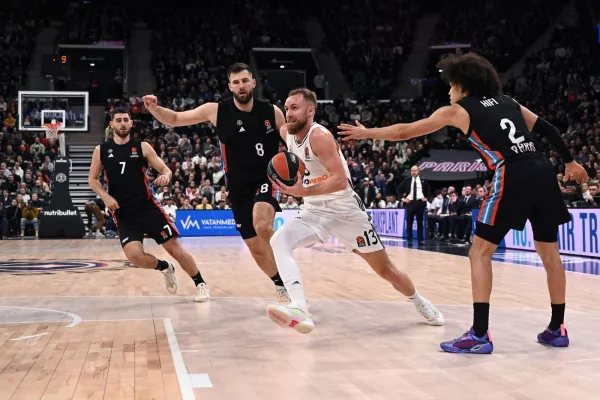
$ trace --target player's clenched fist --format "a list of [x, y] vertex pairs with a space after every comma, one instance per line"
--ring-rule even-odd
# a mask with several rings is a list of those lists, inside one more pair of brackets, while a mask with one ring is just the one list
[[150, 110], [154, 108], [158, 105], [158, 101], [156, 96], [152, 95], [147, 95], [142, 98], [144, 105], [148, 110]]

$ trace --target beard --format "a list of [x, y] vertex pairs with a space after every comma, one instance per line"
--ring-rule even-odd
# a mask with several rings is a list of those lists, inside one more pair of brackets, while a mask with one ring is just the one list
[[233, 96], [238, 103], [243, 104], [248, 104], [253, 98], [253, 90], [249, 90], [251, 91], [244, 92], [246, 96], [244, 97], [246, 98], [240, 98], [240, 95], [236, 93], [233, 93]]
[[289, 122], [287, 123], [288, 133], [292, 135], [296, 134], [300, 131], [304, 129], [308, 122], [308, 121], [307, 117], [303, 120], [297, 120], [294, 122]]
[[116, 129], [114, 131], [115, 135], [119, 136], [121, 139], [125, 139], [130, 133], [130, 129], [132, 128], [127, 128], [126, 130]]

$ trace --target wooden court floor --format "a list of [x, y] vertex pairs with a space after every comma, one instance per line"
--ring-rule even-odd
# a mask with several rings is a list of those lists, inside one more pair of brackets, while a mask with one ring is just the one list
[[[0, 242], [0, 399], [327, 399], [499, 399], [600, 399], [600, 345], [595, 333], [600, 332], [599, 276], [568, 272], [567, 324], [572, 346], [566, 349], [545, 348], [535, 342], [536, 334], [548, 323], [550, 312], [543, 268], [494, 262], [494, 290], [492, 298], [491, 328], [496, 352], [488, 356], [465, 356], [442, 353], [438, 343], [460, 335], [472, 323], [469, 265], [465, 257], [401, 248], [387, 247], [395, 263], [412, 277], [421, 293], [437, 304], [446, 317], [446, 327], [428, 327], [405, 299], [371, 271], [357, 256], [343, 252], [336, 242], [297, 251], [316, 328], [307, 336], [277, 327], [266, 316], [264, 307], [274, 301], [273, 284], [258, 270], [240, 238], [183, 238], [183, 243], [193, 255], [211, 289], [212, 301], [201, 305], [193, 302], [194, 284], [181, 270], [179, 295], [169, 296], [160, 273], [128, 267], [117, 240], [49, 240]], [[167, 259], [166, 252], [152, 242], [145, 242], [149, 252]]]

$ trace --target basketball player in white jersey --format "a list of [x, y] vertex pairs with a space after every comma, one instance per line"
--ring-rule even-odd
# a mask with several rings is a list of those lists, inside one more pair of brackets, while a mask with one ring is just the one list
[[306, 171], [304, 176], [299, 175], [296, 185], [289, 187], [278, 181], [272, 183], [285, 194], [304, 198], [305, 207], [295, 219], [285, 224], [270, 240], [280, 275], [289, 294], [290, 303], [283, 305], [269, 305], [266, 310], [270, 318], [279, 325], [291, 327], [301, 333], [309, 333], [315, 327], [308, 310], [299, 268], [293, 256], [293, 250], [297, 247], [310, 245], [319, 242], [326, 243], [332, 235], [340, 240], [348, 250], [358, 254], [383, 278], [390, 282], [394, 288], [412, 300], [418, 312], [432, 325], [444, 325], [444, 319], [441, 313], [427, 300], [419, 294], [408, 275], [398, 270], [390, 259], [373, 226], [362, 202], [352, 188], [346, 160], [332, 134], [325, 127], [313, 122], [317, 103], [316, 94], [309, 90], [302, 88], [291, 91], [285, 103], [287, 122], [285, 136], [288, 150], [296, 155], [305, 163]]

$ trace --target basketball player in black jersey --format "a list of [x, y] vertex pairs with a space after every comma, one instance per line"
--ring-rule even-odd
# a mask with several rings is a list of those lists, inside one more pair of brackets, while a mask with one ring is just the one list
[[[129, 110], [122, 108], [117, 108], [111, 112], [111, 125], [114, 129], [114, 138], [109, 140], [95, 148], [89, 175], [89, 186], [99, 195], [106, 206], [112, 213], [119, 232], [119, 237], [125, 254], [131, 263], [137, 267], [157, 270], [163, 272], [167, 289], [172, 295], [178, 291], [178, 284], [173, 263], [158, 259], [144, 251], [143, 240], [145, 235], [153, 239], [169, 253], [193, 279], [197, 292], [195, 300], [200, 302], [209, 301], [209, 290], [200, 273], [191, 255], [182, 248], [177, 238], [179, 234], [176, 228], [169, 219], [155, 197], [148, 183], [146, 172], [149, 163], [160, 174], [154, 182], [159, 185], [167, 185], [171, 178], [171, 172], [149, 144], [132, 139], [130, 133], [132, 122]], [[98, 179], [103, 169], [108, 186], [108, 193], [103, 189]]]
[[[546, 268], [552, 311], [551, 323], [537, 338], [539, 343], [557, 347], [568, 347], [569, 339], [564, 324], [566, 285], [565, 271], [560, 258], [557, 238], [559, 226], [572, 219], [562, 199], [552, 164], [544, 155], [533, 133], [546, 137], [561, 156], [566, 165], [565, 176], [580, 183], [587, 180], [587, 173], [573, 158], [556, 128], [509, 97], [501, 94], [501, 82], [495, 69], [486, 59], [472, 52], [462, 56], [452, 55], [440, 63], [443, 79], [450, 84], [450, 106], [440, 108], [428, 118], [409, 124], [399, 124], [383, 128], [366, 129], [356, 121], [356, 125], [340, 125], [343, 135], [349, 135], [344, 140], [371, 138], [396, 141], [405, 140], [434, 132], [446, 126], [452, 126], [461, 130], [494, 174], [491, 191], [481, 206], [472, 247], [469, 253], [474, 306], [474, 320], [472, 328], [459, 338], [440, 344], [444, 351], [455, 353], [488, 354], [493, 351], [493, 343], [488, 331], [489, 305], [492, 287], [492, 271], [491, 258], [497, 247], [510, 229], [523, 230], [528, 219], [531, 223], [536, 249]], [[523, 187], [528, 187], [528, 196], [523, 196]]]
[[285, 123], [283, 112], [277, 107], [265, 101], [253, 98], [253, 93], [256, 83], [247, 65], [242, 63], [235, 63], [228, 69], [229, 88], [234, 96], [217, 103], [206, 103], [190, 111], [177, 112], [158, 106], [156, 96], [148, 95], [143, 97], [144, 105], [158, 121], [169, 126], [185, 126], [210, 121], [218, 130], [232, 210], [237, 228], [258, 265], [275, 283], [278, 302], [284, 304], [289, 303], [289, 296], [279, 275], [272, 250], [269, 242], [274, 233], [274, 222], [275, 212], [280, 211], [279, 202], [279, 194], [273, 187], [267, 176], [267, 166], [272, 157], [279, 153], [280, 129]]

